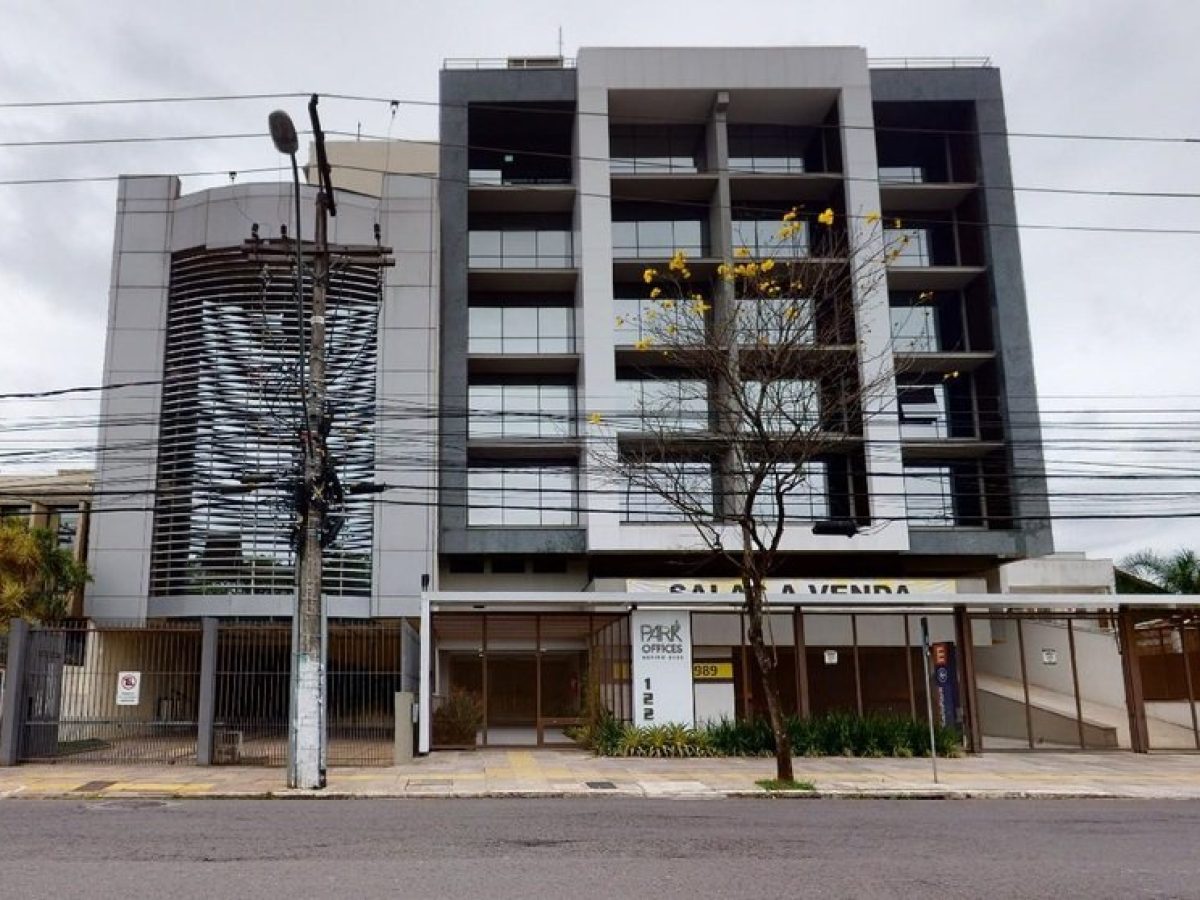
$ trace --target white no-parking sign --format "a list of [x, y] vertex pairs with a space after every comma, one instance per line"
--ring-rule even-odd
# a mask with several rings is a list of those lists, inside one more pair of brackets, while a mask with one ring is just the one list
[[140, 701], [141, 672], [135, 671], [123, 671], [118, 673], [116, 699], [116, 704], [120, 706], [137, 706]]

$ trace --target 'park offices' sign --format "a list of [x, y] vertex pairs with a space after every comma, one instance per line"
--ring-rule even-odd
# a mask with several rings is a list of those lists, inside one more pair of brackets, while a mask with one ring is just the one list
[[634, 722], [640, 726], [668, 723], [693, 725], [692, 652], [690, 616], [687, 612], [651, 610], [633, 610], [630, 615], [632, 651], [633, 699]]
[[[855, 595], [952, 594], [957, 591], [954, 579], [870, 579], [848, 578], [844, 579], [767, 579], [766, 586], [769, 594], [795, 595]], [[632, 579], [626, 580], [626, 591], [632, 593], [669, 593], [676, 594], [743, 593], [740, 579], [720, 579], [638, 580]]]

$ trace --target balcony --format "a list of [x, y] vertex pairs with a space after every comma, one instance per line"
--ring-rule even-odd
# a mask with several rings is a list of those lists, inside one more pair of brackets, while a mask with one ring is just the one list
[[576, 276], [572, 231], [553, 229], [472, 229], [469, 234], [468, 268], [470, 288], [474, 291], [517, 291], [535, 289], [543, 291], [574, 291]]

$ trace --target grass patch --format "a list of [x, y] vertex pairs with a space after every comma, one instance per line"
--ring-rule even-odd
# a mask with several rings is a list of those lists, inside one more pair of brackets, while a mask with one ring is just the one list
[[754, 783], [764, 790], [770, 792], [796, 791], [801, 792], [811, 792], [815, 791], [815, 786], [811, 781], [797, 780], [788, 781], [773, 778], [758, 780]]

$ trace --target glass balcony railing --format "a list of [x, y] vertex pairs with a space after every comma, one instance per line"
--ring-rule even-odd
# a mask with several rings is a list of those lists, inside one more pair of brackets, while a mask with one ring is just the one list
[[570, 231], [550, 230], [474, 230], [469, 233], [469, 266], [473, 268], [501, 269], [570, 268], [574, 266], [573, 235]]

